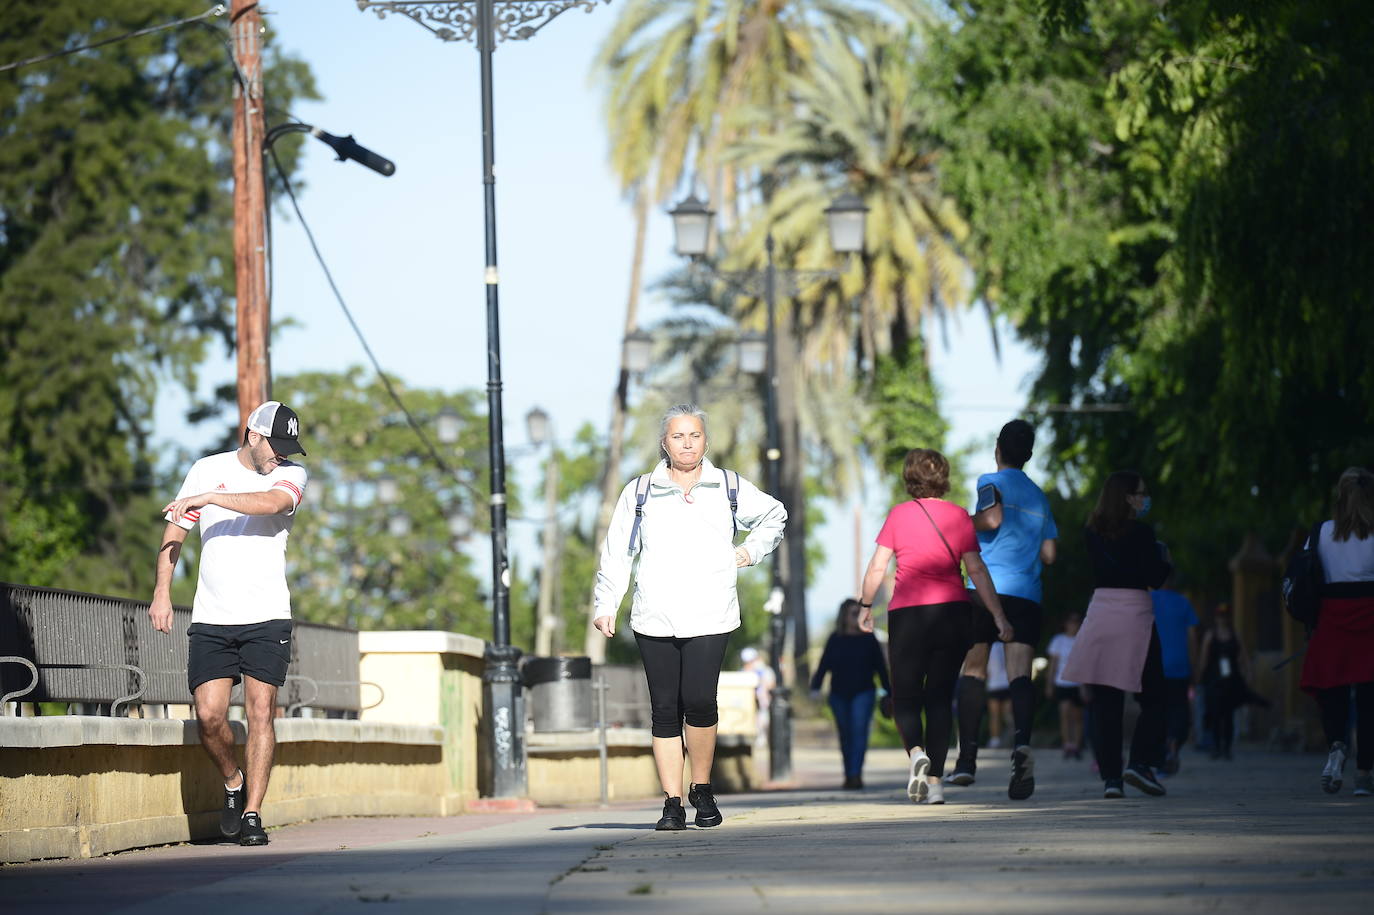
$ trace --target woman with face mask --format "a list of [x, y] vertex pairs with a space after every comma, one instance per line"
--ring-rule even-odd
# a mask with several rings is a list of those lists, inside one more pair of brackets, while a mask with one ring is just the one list
[[[1151, 527], [1141, 520], [1152, 505], [1144, 479], [1135, 471], [1118, 471], [1109, 475], [1084, 531], [1095, 587], [1082, 627], [1064, 664], [1062, 677], [1087, 686], [1094, 728], [1093, 747], [1107, 799], [1123, 797], [1123, 781], [1151, 796], [1162, 796], [1166, 792], [1155, 776], [1151, 765], [1164, 758], [1166, 691], [1160, 640], [1155, 626], [1150, 590], [1162, 586], [1172, 569]], [[1125, 693], [1134, 693], [1141, 710], [1131, 742], [1129, 761], [1123, 771], [1121, 752]]]

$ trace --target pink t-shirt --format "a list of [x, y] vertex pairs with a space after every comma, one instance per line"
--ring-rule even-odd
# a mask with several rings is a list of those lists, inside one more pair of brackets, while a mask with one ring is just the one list
[[[981, 552], [972, 521], [964, 508], [946, 501], [931, 498], [901, 503], [891, 509], [876, 539], [877, 544], [893, 549], [897, 562], [894, 592], [888, 609], [968, 600], [959, 564], [949, 553], [952, 549], [956, 558], [967, 552]], [[933, 520], [948, 543], [949, 550], [932, 524]]]

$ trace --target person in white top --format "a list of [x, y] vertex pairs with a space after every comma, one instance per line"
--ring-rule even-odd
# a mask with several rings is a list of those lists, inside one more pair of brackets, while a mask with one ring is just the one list
[[1046, 698], [1057, 699], [1058, 706], [1062, 751], [1065, 759], [1082, 759], [1083, 719], [1083, 704], [1080, 685], [1063, 677], [1062, 668], [1072, 649], [1083, 618], [1079, 613], [1070, 613], [1064, 620], [1063, 631], [1055, 635], [1050, 642], [1047, 651], [1050, 661], [1049, 675], [1046, 679]]
[[[154, 629], [168, 634], [172, 629], [171, 580], [188, 531], [200, 524], [202, 547], [189, 636], [188, 686], [193, 695], [202, 745], [226, 781], [220, 827], [223, 834], [245, 845], [266, 845], [269, 839], [261, 824], [260, 808], [267, 788], [275, 750], [274, 719], [277, 689], [284, 684], [291, 657], [292, 621], [285, 571], [286, 543], [307, 482], [306, 468], [286, 458], [305, 453], [299, 442], [299, 419], [291, 409], [271, 400], [251, 412], [239, 449], [202, 458], [193, 465], [174, 500], [163, 508], [167, 523], [156, 563], [156, 581], [149, 613]], [[227, 715], [231, 688], [242, 680], [249, 727], [245, 772], [238, 767]]]
[[1354, 692], [1356, 769], [1354, 795], [1362, 797], [1374, 797], [1374, 473], [1364, 467], [1352, 467], [1343, 472], [1336, 485], [1333, 516], [1319, 527], [1317, 548], [1323, 575], [1319, 614], [1305, 654], [1299, 687], [1317, 699], [1329, 753], [1321, 778], [1322, 789], [1331, 794], [1340, 791], [1350, 742], [1348, 736], [1352, 687]]
[[[710, 782], [716, 740], [718, 680], [729, 634], [741, 625], [736, 586], [737, 568], [757, 564], [781, 543], [787, 514], [781, 503], [735, 473], [715, 468], [705, 457], [708, 445], [705, 413], [693, 404], [670, 407], [662, 419], [659, 444], [662, 459], [652, 472], [629, 482], [617, 502], [602, 549], [594, 593], [593, 626], [609, 639], [615, 634], [617, 613], [638, 557], [629, 623], [640, 649], [650, 693], [654, 758], [666, 800], [657, 829], [685, 829], [686, 815], [682, 803], [683, 741], [691, 762], [690, 802], [697, 810], [695, 825], [708, 828], [722, 822]], [[740, 545], [734, 543], [737, 528], [751, 532]]]

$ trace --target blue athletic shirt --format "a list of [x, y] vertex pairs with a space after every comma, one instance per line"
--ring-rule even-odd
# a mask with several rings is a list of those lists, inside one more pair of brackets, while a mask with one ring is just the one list
[[1155, 623], [1160, 637], [1164, 675], [1168, 679], [1188, 679], [1191, 674], [1188, 647], [1188, 629], [1199, 624], [1199, 620], [1191, 603], [1184, 594], [1168, 589], [1159, 589], [1151, 592]]
[[990, 484], [996, 487], [1002, 498], [1002, 522], [997, 530], [977, 532], [983, 559], [988, 569], [997, 593], [1039, 602], [1042, 596], [1040, 548], [1043, 540], [1058, 538], [1058, 531], [1047, 499], [1042, 491], [1021, 469], [1009, 468], [980, 476], [977, 482], [978, 489]]

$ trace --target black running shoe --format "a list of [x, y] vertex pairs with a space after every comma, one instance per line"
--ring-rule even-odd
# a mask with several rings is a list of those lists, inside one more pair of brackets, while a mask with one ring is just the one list
[[1143, 765], [1132, 765], [1123, 772], [1123, 779], [1126, 783], [1151, 796], [1163, 796], [1167, 793], [1163, 785], [1156, 779], [1150, 767]]
[[697, 827], [707, 828], [720, 825], [723, 819], [715, 800], [711, 783], [703, 783], [690, 786], [688, 798], [689, 802], [696, 810], [695, 823]]
[[260, 814], [256, 812], [248, 812], [243, 815], [239, 837], [239, 844], [245, 846], [264, 846], [269, 844], [269, 838], [262, 825]]
[[1035, 787], [1033, 754], [1030, 747], [1025, 744], [1016, 748], [1011, 757], [1011, 774], [1008, 791], [1009, 798], [1013, 800], [1026, 800], [1033, 794]]
[[655, 828], [659, 831], [677, 831], [686, 829], [686, 813], [680, 797], [670, 797], [665, 800], [662, 817], [658, 821]]
[[220, 827], [222, 835], [228, 838], [239, 836], [246, 798], [246, 778], [240, 770], [241, 784], [239, 788], [232, 790], [225, 788], [225, 795], [221, 815]]
[[1111, 779], [1104, 782], [1104, 790], [1103, 797], [1106, 799], [1119, 799], [1124, 797], [1124, 791], [1122, 781], [1118, 779]]

